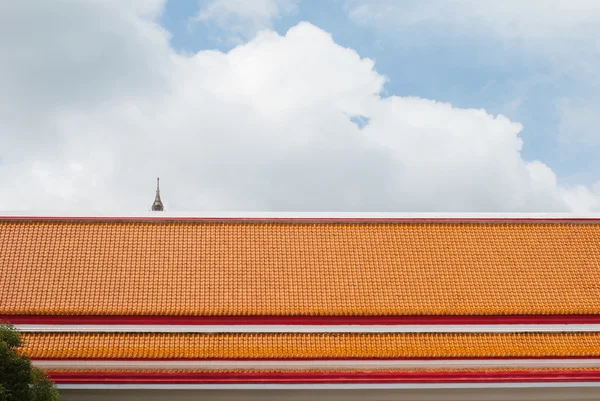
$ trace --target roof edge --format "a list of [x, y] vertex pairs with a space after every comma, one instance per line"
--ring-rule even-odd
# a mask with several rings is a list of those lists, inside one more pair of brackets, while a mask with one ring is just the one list
[[190, 212], [176, 213], [158, 212], [137, 214], [59, 213], [0, 212], [0, 221], [62, 221], [85, 222], [99, 221], [108, 222], [290, 222], [323, 223], [337, 222], [341, 223], [414, 222], [459, 222], [506, 223], [512, 222], [525, 223], [545, 223], [552, 222], [565, 223], [600, 223], [600, 213], [590, 213], [586, 214], [576, 213], [359, 213], [337, 212]]
[[600, 314], [592, 315], [573, 314], [569, 315], [389, 315], [375, 316], [295, 315], [285, 315], [211, 316], [186, 316], [140, 315], [16, 315], [0, 314], [0, 322], [5, 321], [17, 325], [42, 325], [52, 327], [59, 327], [65, 325], [97, 325], [108, 326], [112, 325], [165, 326], [208, 326], [212, 325], [229, 326], [242, 326], [246, 327], [258, 325], [311, 325], [315, 326], [348, 325], [385, 325], [389, 326], [398, 325], [521, 325], [525, 324], [546, 325], [600, 325]]
[[496, 383], [551, 382], [582, 382], [593, 381], [600, 382], [600, 371], [594, 368], [550, 369], [517, 368], [508, 370], [497, 370], [484, 368], [472, 370], [436, 370], [362, 371], [354, 372], [342, 370], [294, 371], [244, 371], [235, 373], [224, 371], [185, 371], [181, 372], [165, 371], [128, 371], [110, 370], [106, 371], [56, 370], [49, 370], [48, 374], [57, 384], [133, 384], [228, 384], [276, 384], [280, 383], [291, 384], [379, 384], [384, 383], [388, 384], [459, 383]]

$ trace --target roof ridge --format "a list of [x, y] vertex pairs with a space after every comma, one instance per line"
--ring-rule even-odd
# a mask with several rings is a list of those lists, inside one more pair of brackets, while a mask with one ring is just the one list
[[600, 215], [500, 215], [464, 215], [460, 214], [454, 215], [400, 215], [378, 216], [362, 215], [350, 216], [346, 215], [314, 216], [305, 215], [295, 216], [289, 215], [275, 216], [211, 215], [200, 216], [182, 215], [132, 215], [128, 216], [123, 215], [17, 215], [0, 215], [0, 222], [12, 221], [31, 222], [47, 221], [66, 222], [155, 222], [159, 223], [178, 222], [194, 222], [199, 223], [214, 222], [237, 223], [497, 223], [501, 224], [514, 223], [574, 223], [595, 224], [600, 223]]

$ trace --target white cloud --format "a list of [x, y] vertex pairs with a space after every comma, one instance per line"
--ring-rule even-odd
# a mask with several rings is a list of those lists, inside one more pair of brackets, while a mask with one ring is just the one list
[[[268, 31], [226, 53], [205, 50], [193, 55], [179, 55], [168, 46], [168, 36], [154, 21], [160, 10], [139, 8], [115, 1], [58, 2], [50, 15], [34, 12], [16, 2], [0, 16], [0, 39], [11, 48], [0, 46], [0, 88], [0, 143], [7, 144], [0, 149], [0, 210], [67, 210], [146, 211], [152, 203], [155, 177], [161, 175], [162, 194], [169, 210], [315, 210], [338, 211], [524, 211], [599, 210], [598, 194], [586, 187], [566, 188], [559, 185], [553, 170], [538, 161], [527, 162], [521, 156], [521, 125], [501, 116], [493, 117], [483, 110], [457, 109], [448, 104], [417, 98], [379, 97], [386, 78], [374, 70], [373, 61], [362, 58], [353, 50], [338, 46], [329, 34], [306, 22], [295, 26], [284, 36]], [[350, 120], [356, 114], [369, 121], [362, 130]], [[21, 37], [14, 32], [35, 26], [35, 35]]]
[[233, 40], [247, 39], [253, 36], [260, 30], [271, 28], [273, 20], [287, 14], [295, 12], [297, 8], [297, 0], [208, 0], [202, 3], [197, 15], [191, 20], [196, 22], [213, 23], [221, 29], [227, 32]]
[[596, 0], [507, 0], [503, 1], [487, 0], [411, 0], [399, 2], [394, 0], [346, 0], [349, 16], [356, 22], [371, 24], [384, 24], [403, 29], [425, 24], [434, 24], [440, 26], [452, 26], [461, 31], [491, 32], [506, 37], [533, 40], [541, 38], [565, 39], [578, 38], [580, 34], [586, 34], [598, 30], [598, 22], [600, 22], [600, 6]]
[[594, 39], [600, 35], [600, 3], [596, 0], [507, 0], [503, 1], [489, 0], [409, 0], [405, 1], [385, 0], [345, 0], [345, 7], [349, 17], [355, 23], [375, 30], [391, 41], [404, 47], [417, 46], [455, 46], [459, 49], [463, 46], [474, 46], [471, 56], [478, 63], [486, 65], [495, 64], [514, 68], [514, 62], [528, 65], [533, 72], [532, 80], [544, 75], [558, 81], [566, 77], [572, 81], [571, 87], [581, 82], [585, 86], [590, 82], [600, 85], [597, 72], [600, 64], [600, 41]]
[[[493, 83], [498, 76], [502, 91], [495, 91], [504, 95], [511, 93], [510, 100], [497, 101], [496, 109], [512, 115], [521, 115], [525, 112], [546, 115], [557, 122], [528, 126], [528, 133], [541, 129], [550, 143], [559, 142], [561, 149], [589, 154], [587, 164], [594, 164], [593, 156], [587, 147], [600, 144], [597, 112], [600, 102], [598, 97], [600, 60], [600, 42], [594, 38], [600, 37], [600, 3], [596, 0], [504, 0], [409, 0], [405, 1], [385, 0], [345, 0], [348, 16], [356, 23], [373, 30], [403, 51], [410, 47], [443, 48], [449, 54], [464, 63], [469, 74], [476, 69], [490, 77]], [[578, 176], [590, 182], [590, 173], [579, 172]], [[491, 93], [488, 105], [496, 100]], [[552, 109], [551, 102], [557, 104], [556, 109]], [[465, 79], [457, 74], [457, 80]]]

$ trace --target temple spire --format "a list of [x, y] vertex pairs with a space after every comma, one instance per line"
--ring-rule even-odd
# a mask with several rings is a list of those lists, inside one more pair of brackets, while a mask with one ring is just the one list
[[151, 211], [162, 211], [164, 210], [164, 206], [162, 202], [160, 196], [160, 192], [159, 179], [157, 176], [157, 183], [155, 199], [152, 205]]

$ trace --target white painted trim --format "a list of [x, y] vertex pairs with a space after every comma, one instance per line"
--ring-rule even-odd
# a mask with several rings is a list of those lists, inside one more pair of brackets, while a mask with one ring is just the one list
[[39, 213], [29, 211], [25, 212], [10, 211], [8, 212], [0, 212], [0, 217], [18, 217], [26, 219], [36, 217], [59, 218], [84, 218], [88, 217], [99, 218], [175, 218], [247, 219], [255, 218], [260, 219], [369, 219], [489, 219], [545, 219], [549, 220], [558, 219], [600, 219], [600, 213], [466, 213], [367, 213], [345, 212], [224, 212], [220, 211], [208, 212], [166, 212], [124, 213], [116, 212], [110, 213], [94, 211], [87, 213], [80, 212], [76, 213], [40, 211]]
[[182, 360], [178, 361], [162, 360], [138, 360], [134, 361], [118, 360], [33, 360], [33, 365], [43, 369], [141, 369], [146, 370], [185, 369], [205, 370], [258, 369], [262, 370], [277, 369], [301, 370], [314, 369], [330, 370], [341, 369], [473, 369], [512, 368], [540, 369], [545, 368], [600, 368], [600, 359], [462, 359], [460, 360], [304, 360], [264, 360], [248, 361]]
[[196, 389], [209, 390], [308, 390], [341, 389], [427, 389], [498, 388], [555, 388], [570, 387], [574, 388], [583, 387], [600, 387], [600, 382], [503, 382], [498, 383], [417, 383], [359, 384], [57, 384], [58, 390], [74, 390], [78, 389], [95, 390], [139, 390], [143, 389], [170, 390], [192, 390]]
[[23, 332], [100, 332], [161, 333], [435, 333], [458, 333], [462, 332], [477, 333], [550, 332], [591, 332], [600, 331], [600, 324], [500, 324], [494, 325], [476, 324], [454, 325], [66, 325], [54, 324], [50, 325], [38, 324], [18, 324], [14, 327]]

